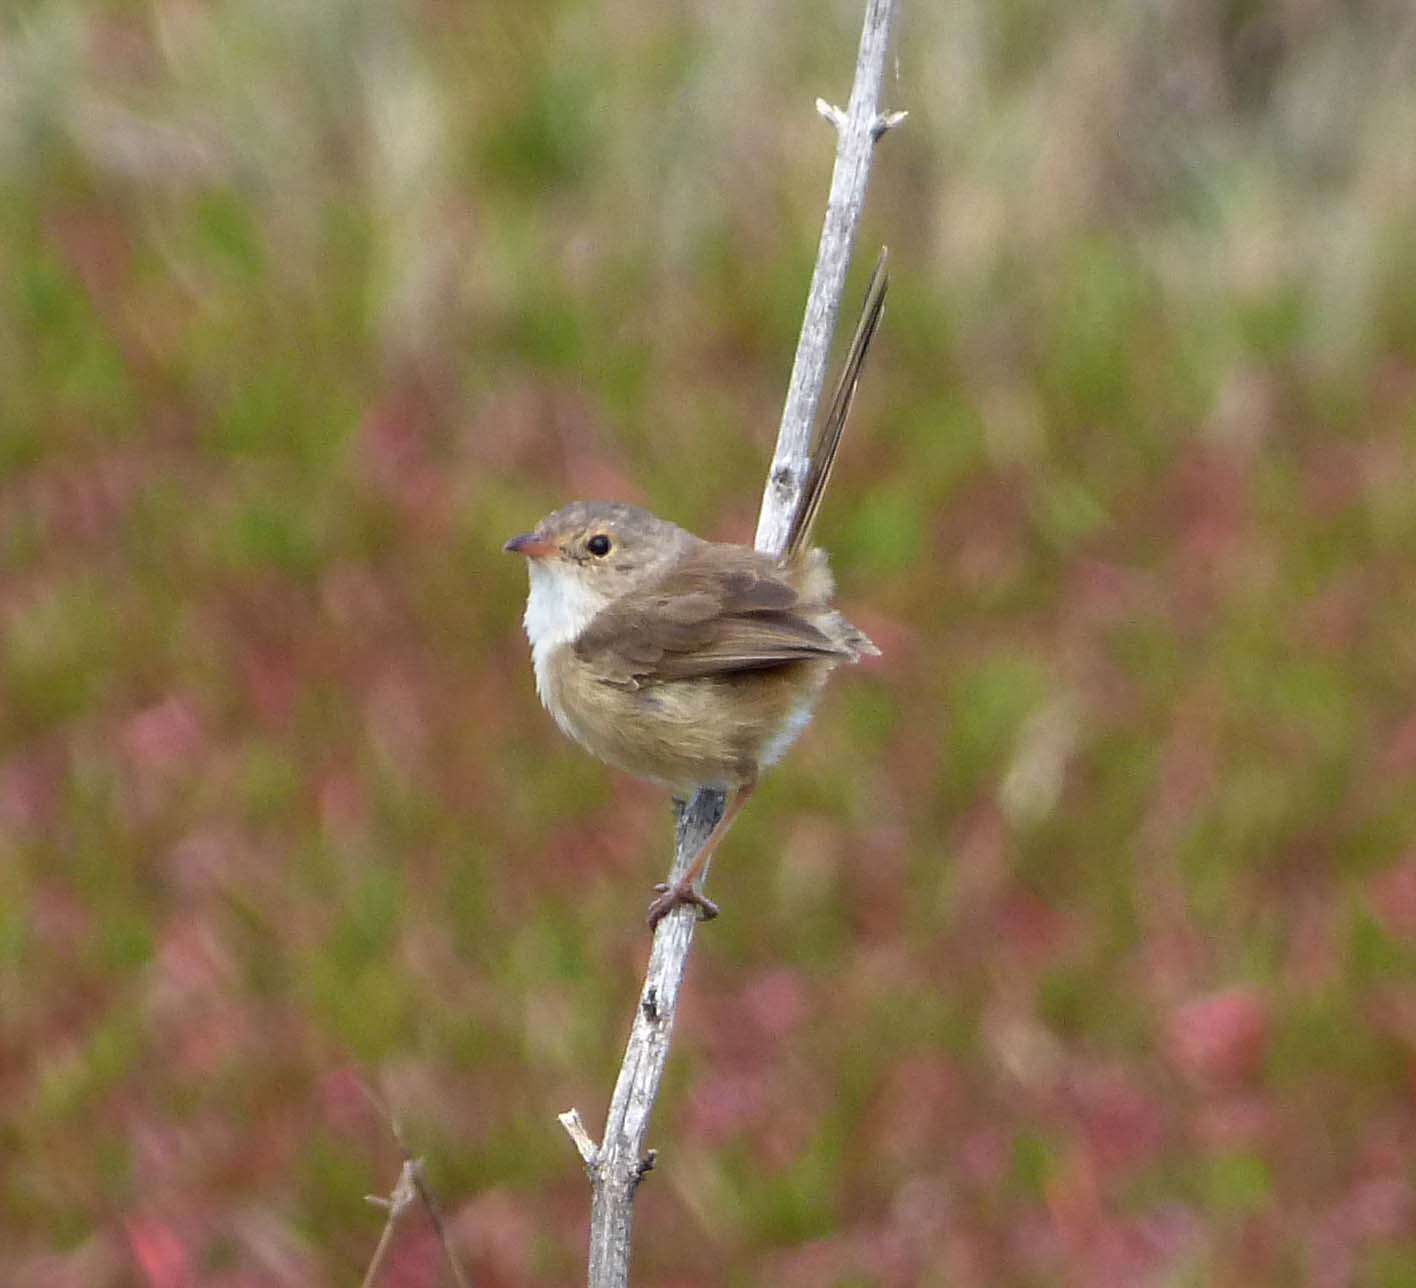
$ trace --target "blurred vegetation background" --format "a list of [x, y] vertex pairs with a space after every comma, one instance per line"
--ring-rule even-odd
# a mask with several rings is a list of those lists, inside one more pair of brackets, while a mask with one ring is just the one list
[[[368, 1264], [399, 1155], [359, 1082], [379, 1088], [428, 1165], [479, 1286], [579, 1280], [588, 1186], [554, 1113], [575, 1104], [599, 1126], [648, 947], [641, 911], [669, 856], [669, 804], [565, 744], [536, 704], [520, 619], [525, 571], [499, 544], [572, 496], [631, 498], [710, 536], [750, 540], [822, 214], [833, 143], [811, 100], [847, 96], [862, 6], [558, 0], [368, 5], [349, 0], [20, 0], [0, 15], [0, 1282], [23, 1286], [351, 1284]], [[912, 116], [880, 145], [850, 307], [880, 242], [893, 248], [893, 295], [821, 523], [848, 609], [886, 656], [839, 678], [811, 731], [738, 822], [713, 875], [726, 914], [700, 937], [654, 1136], [662, 1163], [639, 1194], [637, 1282], [656, 1285], [1416, 1285], [1416, 14], [1408, 0], [905, 1], [887, 102]], [[412, 1217], [387, 1283], [437, 1284], [438, 1251]]]

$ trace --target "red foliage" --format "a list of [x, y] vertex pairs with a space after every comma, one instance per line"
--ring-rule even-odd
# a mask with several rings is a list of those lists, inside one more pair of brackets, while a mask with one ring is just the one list
[[1416, 852], [1406, 856], [1394, 866], [1373, 878], [1369, 885], [1369, 897], [1372, 907], [1389, 934], [1407, 938], [1416, 938]]
[[1252, 1078], [1262, 1066], [1270, 1024], [1269, 1007], [1263, 992], [1251, 986], [1239, 986], [1189, 1001], [1172, 1012], [1167, 1023], [1167, 1050], [1177, 1070], [1197, 1085], [1217, 1087], [1240, 1083]]
[[134, 1216], [128, 1219], [124, 1225], [130, 1249], [144, 1288], [186, 1288], [195, 1283], [190, 1257], [183, 1241], [174, 1229], [159, 1218]]

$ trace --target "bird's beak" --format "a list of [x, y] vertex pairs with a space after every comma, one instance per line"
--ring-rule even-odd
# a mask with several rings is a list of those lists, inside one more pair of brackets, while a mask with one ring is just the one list
[[515, 553], [532, 558], [541, 558], [556, 553], [559, 548], [554, 542], [539, 537], [534, 533], [523, 533], [506, 542], [503, 548], [506, 552]]

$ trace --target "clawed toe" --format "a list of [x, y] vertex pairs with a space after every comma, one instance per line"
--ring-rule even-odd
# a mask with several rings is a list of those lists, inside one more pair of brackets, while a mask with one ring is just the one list
[[711, 920], [719, 915], [718, 906], [687, 883], [674, 884], [659, 883], [654, 888], [658, 896], [650, 904], [646, 920], [651, 930], [655, 929], [660, 921], [675, 908], [684, 905], [690, 905], [697, 908], [703, 921]]

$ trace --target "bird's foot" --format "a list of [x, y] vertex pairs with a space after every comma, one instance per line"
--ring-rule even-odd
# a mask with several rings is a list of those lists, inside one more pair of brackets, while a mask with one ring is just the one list
[[697, 908], [703, 921], [711, 920], [719, 915], [719, 907], [692, 886], [691, 882], [681, 881], [672, 885], [661, 883], [654, 886], [658, 896], [650, 903], [646, 920], [651, 930], [655, 929], [660, 921], [677, 906], [690, 905]]

